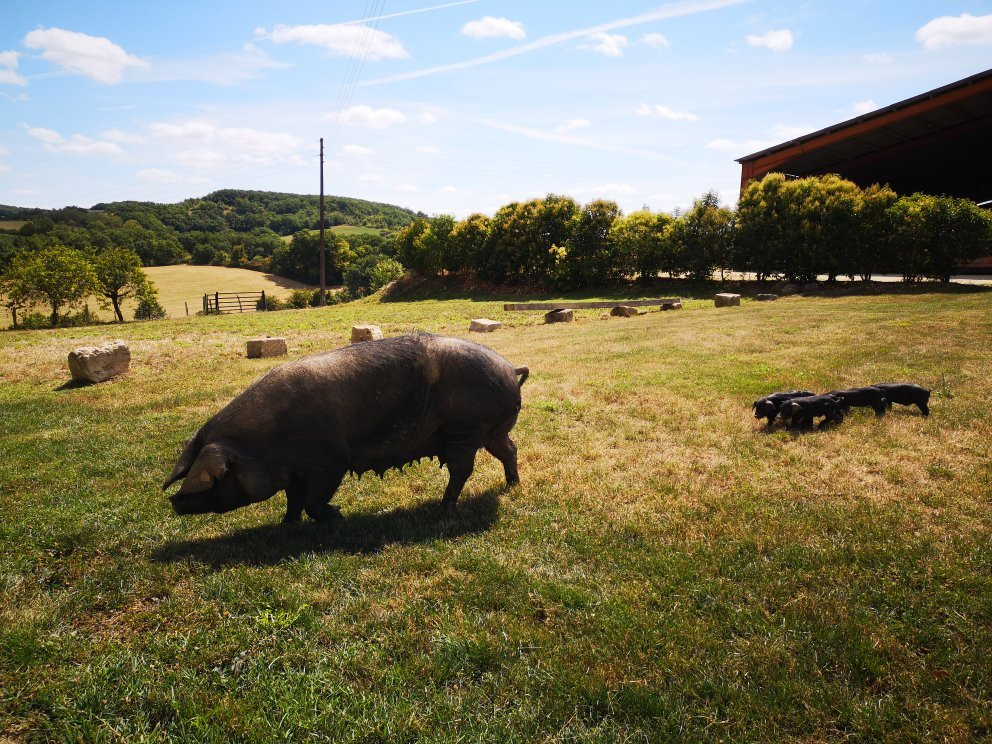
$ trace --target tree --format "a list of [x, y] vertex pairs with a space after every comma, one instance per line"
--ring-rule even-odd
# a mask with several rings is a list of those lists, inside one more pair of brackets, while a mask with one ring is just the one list
[[109, 302], [119, 323], [125, 321], [120, 306], [123, 300], [137, 296], [148, 286], [148, 280], [142, 269], [141, 259], [136, 252], [123, 248], [108, 248], [99, 253], [95, 258], [94, 263], [99, 293], [104, 299], [101, 303], [105, 308]]
[[887, 185], [873, 184], [861, 192], [856, 211], [857, 221], [854, 237], [854, 256], [847, 270], [857, 273], [863, 281], [869, 281], [875, 271], [888, 271], [893, 263], [890, 255], [892, 226], [889, 210], [898, 198], [897, 194]]
[[673, 269], [673, 264], [666, 235], [667, 229], [673, 218], [664, 212], [655, 214], [646, 209], [634, 212], [626, 217], [620, 217], [613, 222], [610, 239], [617, 249], [617, 254], [625, 264], [625, 273], [637, 275], [643, 282], [655, 277], [659, 272]]
[[459, 271], [469, 269], [478, 271], [485, 260], [485, 253], [489, 237], [489, 218], [481, 214], [473, 214], [455, 225], [450, 235], [448, 261], [452, 271]]
[[24, 294], [22, 288], [16, 280], [14, 276], [15, 267], [11, 266], [4, 274], [0, 275], [0, 303], [10, 312], [12, 320], [12, 328], [17, 330], [17, 314], [20, 310], [30, 308], [31, 303]]
[[717, 192], [709, 191], [694, 202], [692, 207], [672, 224], [670, 235], [675, 253], [676, 270], [698, 280], [709, 279], [715, 266], [725, 268], [729, 262], [731, 239], [731, 211], [720, 206]]
[[33, 253], [24, 253], [16, 257], [12, 263], [13, 292], [28, 301], [33, 300], [47, 304], [51, 309], [51, 322], [53, 326], [58, 325], [59, 313], [62, 307], [76, 305], [98, 288], [97, 278], [92, 264], [83, 252], [58, 245], [54, 245]]

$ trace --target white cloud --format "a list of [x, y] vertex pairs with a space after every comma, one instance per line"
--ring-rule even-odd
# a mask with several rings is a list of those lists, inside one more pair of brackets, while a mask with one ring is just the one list
[[194, 121], [178, 123], [153, 123], [148, 126], [148, 131], [152, 137], [182, 140], [205, 141], [212, 139], [216, 131], [215, 127], [208, 122]]
[[384, 179], [382, 175], [377, 173], [372, 173], [372, 172], [360, 174], [357, 178], [358, 182], [369, 183], [381, 183]]
[[696, 121], [700, 118], [691, 112], [675, 110], [669, 107], [657, 104], [651, 105], [645, 103], [641, 103], [636, 110], [637, 114], [643, 116], [655, 116], [673, 121]]
[[79, 155], [114, 155], [123, 153], [123, 149], [113, 142], [96, 140], [81, 134], [75, 134], [68, 140], [55, 130], [39, 127], [27, 128], [28, 135], [44, 143], [44, 148], [50, 152], [58, 152]]
[[232, 85], [240, 82], [259, 78], [265, 70], [289, 68], [290, 64], [274, 60], [253, 44], [246, 42], [239, 51], [220, 53], [205, 57], [176, 60], [156, 61], [155, 66], [129, 76], [128, 78], [143, 82], [182, 81], [196, 81], [222, 85]]
[[27, 134], [30, 136], [48, 144], [60, 144], [65, 142], [64, 138], [61, 134], [54, 130], [40, 127], [27, 128]]
[[354, 144], [342, 146], [341, 151], [343, 154], [355, 156], [370, 156], [375, 152], [370, 148]]
[[605, 56], [616, 57], [622, 56], [624, 47], [625, 48], [629, 45], [629, 41], [626, 36], [619, 34], [611, 34], [603, 32], [592, 33], [587, 37], [589, 41], [594, 43], [579, 46], [580, 48], [590, 50], [596, 52]]
[[0, 163], [0, 172], [6, 172], [10, 170], [10, 168], [7, 164]]
[[409, 54], [397, 38], [390, 34], [362, 24], [347, 25], [343, 24], [286, 25], [278, 24], [269, 32], [262, 28], [256, 29], [256, 35], [270, 40], [278, 44], [293, 43], [318, 46], [323, 48], [331, 54], [337, 56], [375, 60], [408, 58]]
[[498, 38], [502, 37], [521, 40], [527, 36], [523, 24], [517, 21], [513, 21], [503, 17], [484, 16], [483, 18], [466, 23], [461, 30], [462, 34], [476, 39], [489, 38]]
[[927, 49], [939, 49], [951, 46], [992, 44], [992, 14], [981, 16], [975, 16], [965, 13], [960, 16], [944, 16], [936, 18], [917, 30], [916, 37]]
[[461, 190], [453, 186], [448, 185], [443, 187], [438, 190], [439, 193], [459, 193]]
[[42, 51], [42, 58], [55, 64], [68, 72], [81, 75], [106, 84], [118, 84], [122, 81], [124, 72], [128, 67], [141, 68], [148, 68], [148, 62], [129, 54], [121, 47], [104, 37], [97, 37], [82, 33], [55, 28], [33, 30], [25, 36], [24, 43], [28, 48]]
[[7, 84], [24, 86], [28, 83], [25, 78], [12, 70], [0, 69], [0, 84]]
[[791, 31], [787, 29], [778, 29], [776, 30], [770, 30], [764, 34], [758, 35], [747, 35], [746, 40], [749, 45], [767, 48], [773, 51], [778, 52], [786, 51], [793, 46], [793, 36]]
[[125, 144], [145, 144], [147, 140], [143, 137], [133, 133], [126, 132], [115, 129], [102, 132], [100, 136], [104, 139], [113, 142]]
[[183, 180], [183, 176], [173, 171], [153, 168], [143, 169], [137, 172], [138, 177], [145, 180], [161, 183], [174, 183]]
[[589, 121], [583, 118], [574, 118], [566, 121], [556, 127], [554, 131], [559, 132], [568, 132], [577, 129], [589, 127], [591, 125]]
[[639, 41], [657, 49], [667, 49], [670, 45], [668, 40], [662, 33], [648, 33], [641, 37]]
[[420, 123], [427, 125], [437, 123], [438, 118], [435, 114], [428, 112], [422, 112], [418, 117]]
[[228, 160], [224, 154], [212, 149], [192, 149], [178, 152], [172, 158], [180, 164], [195, 168], [204, 168], [217, 165]]
[[782, 140], [792, 140], [815, 131], [811, 127], [799, 125], [793, 125], [777, 124], [771, 128], [772, 137]]
[[284, 132], [272, 132], [240, 127], [230, 127], [217, 130], [219, 139], [242, 153], [270, 156], [286, 155], [302, 148], [304, 144], [302, 140], [295, 136]]
[[0, 52], [0, 84], [10, 84], [23, 86], [27, 84], [26, 79], [14, 71], [18, 66], [18, 59], [20, 52], [13, 50]]
[[363, 126], [375, 129], [383, 129], [389, 126], [406, 122], [407, 118], [403, 113], [395, 109], [385, 108], [374, 109], [366, 105], [355, 105], [342, 112], [334, 112], [328, 115], [329, 120], [338, 121], [351, 126]]
[[429, 146], [419, 146], [415, 148], [415, 152], [422, 154], [440, 154], [441, 151], [437, 147], [428, 145]]
[[864, 115], [878, 109], [878, 106], [871, 98], [855, 103], [852, 109], [853, 113], [857, 115]]
[[419, 187], [413, 184], [405, 183], [397, 184], [390, 187], [393, 191], [409, 193], [418, 192], [420, 191]]
[[667, 162], [671, 162], [672, 158], [653, 151], [616, 144], [598, 139], [586, 139], [567, 133], [556, 133], [515, 124], [501, 122], [489, 119], [479, 119], [474, 122], [491, 128], [529, 138], [598, 150], [633, 155], [646, 159]]
[[893, 58], [891, 54], [883, 52], [876, 53], [863, 54], [863, 60], [871, 64], [888, 64], [892, 62]]

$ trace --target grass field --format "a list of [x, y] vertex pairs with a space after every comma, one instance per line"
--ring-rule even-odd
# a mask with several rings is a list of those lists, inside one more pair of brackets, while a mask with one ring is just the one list
[[[191, 315], [202, 309], [202, 297], [204, 293], [241, 291], [246, 292], [265, 291], [276, 297], [287, 297], [294, 289], [308, 286], [293, 280], [252, 270], [214, 266], [172, 265], [174, 266], [147, 267], [143, 269], [159, 292], [159, 300], [170, 318], [185, 317], [187, 303]], [[113, 311], [101, 309], [96, 298], [89, 298], [88, 303], [91, 313], [97, 317], [108, 321], [113, 319]], [[124, 302], [122, 309], [126, 320], [133, 320], [135, 301]], [[12, 320], [5, 308], [0, 310], [0, 326], [8, 328]], [[47, 315], [49, 311], [38, 308]]]
[[[323, 738], [338, 741], [975, 741], [992, 737], [992, 425], [992, 292], [979, 288], [800, 297], [715, 310], [703, 286], [683, 310], [622, 319], [581, 311], [575, 324], [542, 326], [540, 313], [503, 313], [498, 302], [450, 291], [445, 299], [365, 300], [325, 309], [161, 321], [114, 327], [0, 335], [0, 739], [263, 741]], [[281, 527], [283, 497], [221, 516], [175, 518], [159, 488], [187, 438], [231, 397], [280, 360], [245, 360], [244, 339], [261, 334], [285, 335], [292, 357], [342, 345], [353, 322], [378, 322], [388, 334], [422, 329], [463, 336], [470, 317], [502, 319], [508, 326], [478, 339], [531, 371], [517, 428], [522, 485], [506, 492], [499, 464], [483, 451], [454, 518], [436, 508], [447, 474], [425, 463], [377, 478], [347, 479], [335, 499], [347, 518], [342, 524]], [[911, 380], [933, 388], [930, 418], [900, 407], [883, 418], [855, 412], [838, 428], [797, 435], [758, 427], [749, 403], [766, 392], [803, 386], [819, 390], [883, 380]], [[66, 389], [65, 353], [75, 346], [118, 337], [130, 340], [132, 372], [103, 385]]]
[[9, 231], [16, 231], [29, 222], [26, 220], [0, 220], [0, 230]]

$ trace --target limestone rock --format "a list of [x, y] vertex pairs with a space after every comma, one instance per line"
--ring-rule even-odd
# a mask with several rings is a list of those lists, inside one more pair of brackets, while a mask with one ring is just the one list
[[252, 339], [247, 341], [247, 358], [262, 358], [286, 355], [288, 351], [285, 338], [279, 337], [265, 337]]
[[760, 302], [769, 301], [774, 301], [778, 299], [778, 295], [774, 294], [766, 293], [758, 294], [755, 299]]
[[672, 302], [664, 303], [660, 306], [662, 311], [675, 310], [679, 310], [683, 309], [683, 305], [681, 301]]
[[79, 347], [68, 354], [68, 366], [73, 379], [93, 383], [98, 383], [129, 371], [130, 355], [129, 347], [122, 341], [117, 341], [95, 347]]
[[741, 297], [739, 294], [727, 293], [717, 293], [714, 298], [716, 307], [740, 306]]
[[630, 317], [637, 316], [639, 313], [637, 307], [620, 305], [612, 308], [610, 312], [611, 315], [617, 317]]
[[353, 326], [351, 333], [351, 342], [354, 343], [381, 339], [384, 337], [380, 326], [369, 324], [362, 324]]
[[472, 320], [469, 327], [470, 332], [490, 332], [494, 331], [502, 326], [502, 323], [500, 322], [485, 318], [478, 318]]
[[545, 314], [545, 323], [572, 322], [574, 319], [574, 311], [571, 309], [557, 309], [549, 312]]

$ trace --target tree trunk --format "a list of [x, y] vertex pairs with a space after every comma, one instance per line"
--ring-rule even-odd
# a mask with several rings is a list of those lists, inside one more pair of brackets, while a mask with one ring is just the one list
[[52, 314], [50, 320], [52, 327], [58, 326], [58, 312], [59, 306], [53, 303], [52, 306]]
[[15, 331], [17, 328], [17, 308], [12, 306], [11, 305], [10, 310], [12, 318], [12, 327]]
[[124, 319], [121, 311], [119, 302], [119, 298], [116, 293], [110, 297], [112, 304], [114, 312], [118, 321], [119, 322], [123, 323]]

